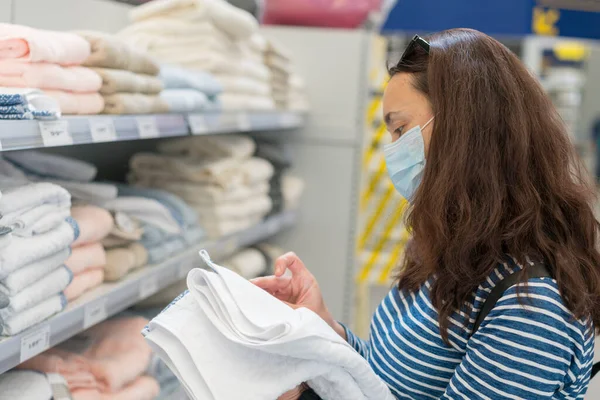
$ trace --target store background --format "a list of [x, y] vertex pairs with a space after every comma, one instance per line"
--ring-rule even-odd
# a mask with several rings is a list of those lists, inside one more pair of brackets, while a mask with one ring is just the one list
[[[597, 157], [595, 142], [600, 134], [600, 107], [600, 1], [518, 0], [483, 2], [470, 0], [328, 1], [305, 2], [315, 8], [302, 19], [297, 18], [298, 10], [285, 10], [286, 0], [230, 0], [236, 5], [267, 21], [310, 26], [263, 25], [260, 29], [262, 34], [280, 44], [291, 56], [295, 70], [305, 80], [310, 112], [292, 114], [303, 119], [294, 130], [282, 130], [276, 123], [271, 132], [256, 132], [254, 136], [275, 140], [291, 151], [293, 162], [291, 173], [303, 179], [305, 188], [292, 228], [271, 235], [270, 242], [283, 249], [295, 251], [317, 277], [328, 305], [337, 318], [354, 326], [357, 331], [366, 336], [371, 312], [388, 290], [408, 236], [402, 222], [402, 211], [406, 205], [388, 181], [380, 148], [388, 139], [381, 118], [381, 94], [386, 82], [386, 62], [395, 60], [414, 33], [422, 34], [454, 27], [475, 28], [496, 37], [514, 51], [542, 81], [568, 124], [574, 145], [590, 169], [590, 179], [597, 179], [595, 172]], [[115, 33], [131, 25], [127, 12], [142, 1], [76, 0], [1, 0], [0, 21], [56, 31], [91, 30]], [[155, 141], [138, 140], [126, 142], [81, 145], [47, 149], [43, 151], [82, 159], [97, 164], [101, 178], [123, 179], [129, 157], [138, 151], [155, 149]], [[0, 140], [4, 142], [14, 136], [15, 124], [4, 130], [0, 121]], [[104, 295], [99, 287], [80, 304], [84, 308]], [[592, 382], [587, 399], [600, 397], [600, 381]], [[16, 348], [11, 348], [12, 360], [0, 364], [13, 367]], [[0, 341], [0, 352], [9, 345]], [[382, 8], [367, 13], [367, 7]], [[168, 268], [181, 268], [176, 262]], [[324, 7], [319, 14], [317, 5]]]

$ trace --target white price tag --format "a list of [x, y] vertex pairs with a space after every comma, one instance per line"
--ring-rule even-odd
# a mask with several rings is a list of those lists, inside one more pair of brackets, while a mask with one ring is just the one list
[[90, 118], [89, 123], [93, 142], [108, 142], [115, 141], [117, 137], [115, 127], [112, 118], [108, 117], [103, 118]]
[[248, 114], [241, 112], [243, 113], [239, 113], [237, 118], [238, 128], [241, 131], [249, 131], [251, 130], [251, 126], [250, 119]]
[[86, 329], [102, 321], [103, 321], [107, 318], [106, 303], [106, 297], [91, 304], [86, 305], [84, 312], [84, 329]]
[[155, 138], [161, 136], [157, 124], [155, 116], [141, 116], [136, 118], [136, 123], [138, 127], [139, 136], [142, 138]]
[[73, 144], [73, 140], [68, 130], [68, 120], [56, 120], [54, 121], [38, 121], [39, 126], [43, 141], [45, 147], [61, 146]]
[[158, 283], [157, 276], [150, 276], [150, 277], [143, 279], [140, 284], [140, 289], [139, 296], [140, 300], [145, 299], [157, 292], [159, 288]]
[[22, 337], [21, 339], [20, 362], [23, 362], [41, 353], [50, 347], [50, 325], [46, 324], [40, 328]]
[[196, 135], [201, 134], [205, 134], [209, 131], [204, 116], [200, 114], [192, 114], [188, 116], [188, 121], [190, 128], [192, 134]]

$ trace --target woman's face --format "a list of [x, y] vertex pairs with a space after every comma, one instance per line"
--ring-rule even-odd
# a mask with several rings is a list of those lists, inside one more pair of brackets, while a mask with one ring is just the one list
[[[397, 73], [389, 81], [383, 97], [383, 108], [384, 120], [391, 135], [393, 143], [410, 129], [418, 125], [422, 127], [433, 117], [431, 106], [426, 96], [419, 91], [413, 86], [411, 74], [405, 73]], [[432, 127], [435, 122], [435, 119], [422, 130], [425, 149], [425, 155], [427, 155], [432, 131]]]

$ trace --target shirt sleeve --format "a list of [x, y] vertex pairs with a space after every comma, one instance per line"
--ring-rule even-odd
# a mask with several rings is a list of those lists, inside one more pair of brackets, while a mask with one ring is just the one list
[[344, 324], [340, 323], [344, 329], [346, 335], [347, 341], [363, 358], [368, 359], [369, 352], [370, 348], [368, 341], [361, 339], [353, 333]]
[[584, 394], [590, 377], [587, 369], [591, 367], [591, 354], [584, 324], [568, 318], [569, 313], [564, 307], [556, 290], [549, 285], [535, 284], [530, 282], [528, 299], [517, 299], [516, 285], [508, 289], [485, 319], [477, 332], [470, 338], [465, 356], [455, 371], [442, 399], [552, 399], [556, 392], [563, 392], [566, 398], [578, 398]]

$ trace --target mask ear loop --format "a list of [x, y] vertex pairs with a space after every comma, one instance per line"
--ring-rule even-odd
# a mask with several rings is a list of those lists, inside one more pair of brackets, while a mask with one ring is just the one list
[[433, 120], [436, 117], [431, 117], [431, 119], [427, 121], [425, 125], [421, 128], [421, 130], [425, 129]]

